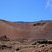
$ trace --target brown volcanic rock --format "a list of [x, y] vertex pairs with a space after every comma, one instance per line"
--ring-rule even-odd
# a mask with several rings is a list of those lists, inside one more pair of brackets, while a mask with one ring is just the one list
[[52, 21], [46, 21], [32, 22], [27, 22], [29, 23], [25, 22], [21, 23], [16, 22], [18, 23], [5, 21], [4, 20], [0, 20], [0, 37], [4, 36], [4, 35], [10, 39], [11, 40], [29, 40], [29, 41], [37, 39], [51, 39], [52, 41]]

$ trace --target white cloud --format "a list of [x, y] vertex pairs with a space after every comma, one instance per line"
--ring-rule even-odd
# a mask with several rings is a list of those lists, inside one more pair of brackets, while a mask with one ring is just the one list
[[52, 0], [46, 0], [46, 8], [50, 10], [52, 10]]

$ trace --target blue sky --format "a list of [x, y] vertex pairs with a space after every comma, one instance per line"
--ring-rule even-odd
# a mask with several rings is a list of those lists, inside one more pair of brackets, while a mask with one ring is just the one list
[[2, 19], [12, 21], [33, 21], [46, 20], [52, 20], [52, 0], [0, 0], [0, 19]]

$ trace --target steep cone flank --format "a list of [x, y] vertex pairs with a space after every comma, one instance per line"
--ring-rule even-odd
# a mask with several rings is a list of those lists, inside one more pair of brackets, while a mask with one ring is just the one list
[[20, 23], [14, 22], [10, 22], [2, 20], [0, 20], [0, 37], [5, 36], [7, 37], [11, 40], [15, 40], [24, 39], [28, 40], [39, 39], [52, 39], [52, 21], [46, 21], [32, 22], [27, 23], [25, 22], [22, 23], [18, 22]]

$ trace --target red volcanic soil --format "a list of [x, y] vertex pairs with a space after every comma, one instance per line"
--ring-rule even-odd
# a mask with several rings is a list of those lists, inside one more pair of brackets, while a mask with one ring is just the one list
[[52, 41], [52, 21], [44, 21], [30, 22], [22, 22], [24, 23], [18, 22], [11, 22], [3, 20], [0, 20], [0, 38], [3, 37], [4, 39], [4, 36], [7, 40], [7, 38], [11, 40], [17, 40], [20, 39], [27, 40], [31, 41], [29, 40], [40, 39], [49, 39], [50, 40], [51, 39]]

